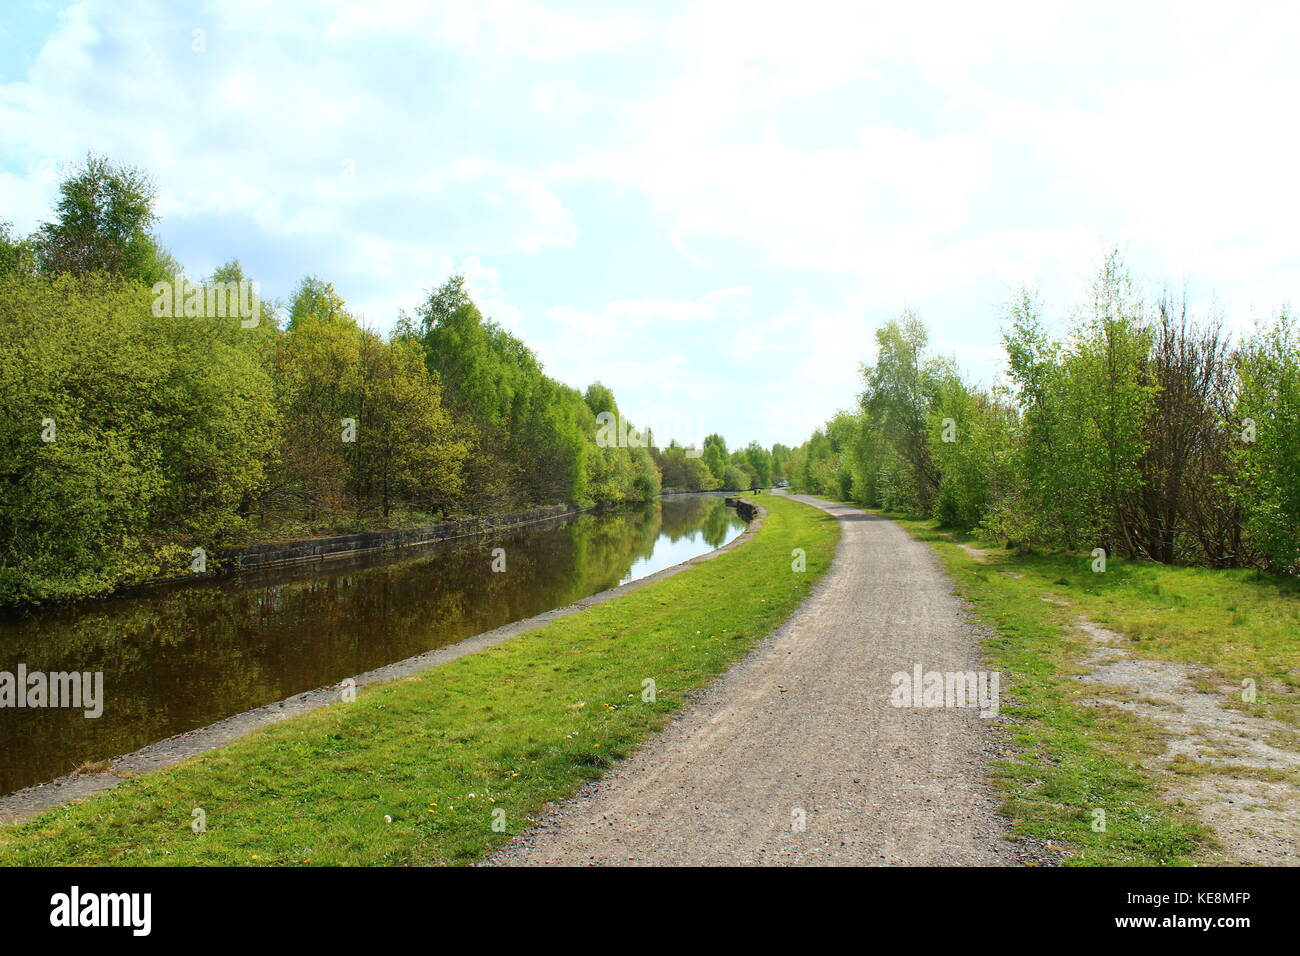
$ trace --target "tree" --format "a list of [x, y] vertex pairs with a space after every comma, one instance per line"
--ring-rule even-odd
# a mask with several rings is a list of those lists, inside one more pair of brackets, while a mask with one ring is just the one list
[[1240, 510], [1223, 491], [1218, 476], [1229, 473], [1228, 433], [1221, 424], [1228, 411], [1222, 401], [1231, 391], [1228, 343], [1217, 319], [1196, 326], [1189, 318], [1185, 301], [1178, 306], [1166, 299], [1160, 302], [1146, 374], [1156, 388], [1145, 424], [1145, 450], [1137, 464], [1141, 475], [1124, 520], [1132, 526], [1131, 543], [1137, 555], [1167, 564], [1182, 559], [1197, 559], [1214, 567], [1237, 563], [1242, 559]]
[[704, 439], [702, 459], [715, 479], [721, 482], [725, 480], [725, 473], [728, 457], [726, 442], [721, 436], [715, 433], [709, 435]]
[[275, 457], [280, 421], [273, 382], [266, 364], [262, 336], [241, 326], [238, 316], [153, 320], [156, 329], [152, 346], [156, 362], [165, 372], [159, 387], [158, 439], [166, 485], [152, 520], [155, 527], [183, 530], [208, 542], [227, 540], [240, 531], [253, 499], [264, 487], [268, 462]]
[[352, 474], [356, 496], [361, 502], [377, 498], [380, 512], [387, 519], [395, 497], [408, 502], [418, 501], [431, 510], [439, 510], [455, 500], [463, 490], [461, 465], [468, 452], [467, 443], [456, 435], [455, 428], [441, 404], [440, 388], [425, 366], [422, 348], [416, 343], [398, 338], [387, 344], [371, 331], [361, 331], [358, 355], [358, 393], [354, 402], [365, 416], [358, 422], [357, 451]]
[[151, 178], [136, 168], [112, 163], [106, 158], [91, 154], [59, 184], [60, 199], [56, 207], [56, 220], [41, 227], [35, 244], [43, 272], [81, 274], [101, 272], [150, 285], [169, 278], [180, 270], [170, 256], [160, 248], [152, 231], [157, 218], [153, 208], [156, 190]]
[[770, 452], [772, 466], [771, 479], [774, 483], [783, 480], [788, 480], [788, 475], [786, 471], [786, 465], [792, 455], [792, 449], [780, 443], [774, 443]]
[[609, 388], [598, 382], [589, 386], [584, 397], [588, 407], [594, 415], [598, 416], [603, 413], [618, 413], [613, 393]]
[[135, 283], [97, 273], [81, 277], [65, 274], [51, 277], [0, 276], [0, 400], [8, 413], [0, 419], [0, 602], [82, 596], [188, 565], [190, 550], [227, 540], [242, 527], [245, 504], [261, 490], [266, 462], [274, 455], [275, 410], [270, 382], [257, 346], [233, 320], [155, 318], [149, 290]]
[[925, 327], [914, 313], [908, 311], [898, 320], [890, 321], [876, 333], [878, 349], [875, 366], [862, 366], [865, 389], [860, 399], [861, 408], [898, 458], [891, 472], [896, 478], [890, 485], [898, 491], [908, 490], [915, 496], [914, 505], [923, 512], [929, 513], [939, 485], [939, 474], [931, 459], [927, 431], [929, 400], [928, 387], [934, 377], [924, 372], [922, 358], [928, 339]]
[[39, 266], [37, 252], [33, 242], [14, 235], [11, 222], [0, 220], [0, 276], [17, 273], [29, 275], [34, 273]]
[[1300, 564], [1300, 339], [1292, 316], [1283, 311], [1271, 326], [1258, 331], [1241, 349], [1236, 359], [1241, 388], [1233, 416], [1230, 453], [1237, 470], [1231, 486], [1233, 498], [1243, 507], [1250, 540], [1262, 555], [1262, 565], [1274, 571], [1295, 571]]
[[737, 464], [728, 464], [725, 468], [722, 487], [728, 490], [745, 490], [752, 487], [752, 474], [748, 472]]
[[[86, 595], [187, 565], [191, 551], [257, 536], [291, 537], [398, 521], [429, 523], [446, 514], [483, 514], [567, 501], [575, 505], [646, 501], [658, 495], [662, 479], [655, 455], [630, 423], [618, 422], [618, 442], [602, 447], [597, 441], [597, 415], [619, 412], [612, 390], [596, 382], [585, 394], [547, 376], [525, 343], [480, 313], [457, 275], [429, 294], [414, 315], [401, 314], [389, 340], [360, 326], [331, 282], [309, 274], [294, 290], [285, 330], [274, 319], [245, 327], [248, 315], [216, 295], [248, 280], [238, 258], [219, 266], [178, 314], [155, 315], [152, 284], [182, 274], [154, 239], [153, 184], [142, 172], [92, 156], [61, 184], [57, 215], [31, 240], [17, 239], [8, 223], [0, 223], [0, 469], [0, 603]], [[674, 458], [688, 487], [713, 487], [712, 473], [679, 450]]]
[[150, 573], [140, 540], [165, 486], [158, 441], [161, 423], [157, 410], [167, 368], [157, 361], [146, 290], [105, 278], [83, 283], [71, 276], [55, 276], [51, 282], [12, 275], [0, 278], [0, 400], [7, 414], [0, 416], [0, 601], [36, 601], [103, 591], [127, 576]]
[[718, 487], [719, 484], [700, 457], [688, 457], [685, 449], [674, 440], [663, 452], [654, 451], [655, 462], [661, 473], [662, 486], [666, 489], [689, 491], [709, 490]]
[[[454, 276], [427, 297], [418, 312], [428, 366], [443, 382], [445, 401], [458, 418], [471, 421], [478, 436], [468, 464], [471, 486], [490, 485], [505, 503], [568, 502], [584, 508], [595, 503], [648, 499], [658, 493], [660, 478], [647, 446], [642, 448], [635, 428], [622, 420], [611, 390], [597, 382], [584, 395], [546, 376], [534, 353], [519, 339], [480, 313], [464, 288], [463, 277]], [[601, 437], [613, 432], [614, 442], [599, 442], [597, 415], [613, 415]], [[623, 444], [623, 435], [636, 436], [638, 442]]]
[[[322, 321], [333, 321], [356, 322], [346, 308], [346, 304], [330, 283], [313, 276], [307, 276], [302, 279], [292, 295], [290, 301], [287, 328], [292, 330], [303, 321], [312, 318]], [[232, 264], [242, 277], [242, 269], [238, 269], [237, 260]]]
[[772, 463], [770, 453], [755, 441], [751, 441], [744, 451], [746, 460], [753, 471], [758, 488], [767, 488], [771, 486]]
[[362, 415], [355, 402], [361, 335], [354, 321], [340, 317], [330, 321], [307, 315], [277, 340], [272, 360], [277, 393], [276, 403], [283, 416], [282, 445], [268, 502], [272, 508], [301, 510], [309, 522], [344, 509], [350, 455], [355, 455], [355, 444], [344, 441], [344, 419], [359, 419]]
[[1077, 448], [1086, 450], [1089, 461], [1080, 463], [1081, 469], [1100, 472], [1090, 484], [1097, 489], [1100, 544], [1113, 551], [1119, 546], [1130, 555], [1136, 552], [1125, 513], [1128, 500], [1141, 484], [1140, 461], [1146, 449], [1145, 425], [1157, 386], [1150, 380], [1145, 367], [1152, 339], [1141, 302], [1134, 295], [1131, 280], [1116, 253], [1109, 254], [1104, 261], [1092, 288], [1091, 313], [1077, 334], [1066, 364], [1077, 406], [1087, 415]]

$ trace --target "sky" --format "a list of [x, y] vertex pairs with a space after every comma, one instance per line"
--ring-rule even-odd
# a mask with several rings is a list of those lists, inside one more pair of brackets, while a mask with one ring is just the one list
[[928, 324], [934, 351], [955, 357], [974, 383], [990, 385], [1000, 373], [1003, 308], [1020, 284], [1036, 287], [1053, 321], [1069, 318], [1106, 249], [1117, 247], [1149, 294], [1186, 291], [1194, 311], [1215, 311], [1240, 331], [1296, 300], [1300, 286], [1299, 5], [1148, 3], [695, 3], [237, 1], [201, 3], [0, 0], [0, 216], [24, 234], [49, 218], [61, 173], [91, 150], [145, 169], [157, 179], [160, 239], [195, 278], [236, 256], [267, 298], [286, 298], [305, 274], [328, 279], [366, 324], [384, 331], [452, 273], [462, 273], [483, 311], [523, 338], [554, 377], [581, 388], [598, 379], [611, 387], [628, 417], [689, 441], [716, 430], [731, 443], [797, 444], [837, 409], [853, 407], [877, 326], [911, 308]]

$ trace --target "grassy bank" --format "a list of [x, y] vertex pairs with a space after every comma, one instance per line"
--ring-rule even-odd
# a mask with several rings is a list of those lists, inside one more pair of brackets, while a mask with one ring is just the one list
[[[335, 705], [270, 728], [175, 768], [127, 781], [112, 791], [48, 812], [22, 825], [0, 828], [0, 864], [334, 865], [467, 863], [476, 860], [520, 830], [545, 803], [568, 797], [664, 724], [690, 692], [707, 684], [788, 616], [831, 563], [840, 528], [832, 518], [808, 506], [778, 497], [760, 496], [769, 513], [759, 533], [740, 547], [670, 578], [415, 677], [363, 692], [355, 702]], [[807, 572], [791, 572], [791, 552], [796, 547], [807, 551]], [[206, 814], [206, 832], [192, 832], [192, 813], [199, 808]], [[656, 685], [653, 700], [643, 699], [647, 679]]]
[[[1229, 685], [1251, 677], [1260, 687], [1256, 703], [1237, 705], [1295, 725], [1300, 719], [1295, 703], [1300, 677], [1294, 667], [1300, 620], [1300, 587], [1297, 582], [1246, 571], [1216, 571], [1111, 559], [1104, 573], [1093, 573], [1090, 556], [1015, 554], [959, 533], [941, 530], [933, 523], [892, 516], [914, 535], [930, 543], [983, 624], [997, 633], [985, 642], [989, 660], [1004, 676], [1004, 713], [1013, 720], [1012, 737], [1018, 755], [1002, 764], [996, 773], [1018, 832], [1067, 844], [1075, 850], [1068, 862], [1085, 865], [1187, 865], [1214, 858], [1214, 839], [1187, 809], [1165, 798], [1155, 777], [1141, 766], [1142, 759], [1165, 749], [1161, 730], [1118, 707], [1086, 707], [1080, 701], [1099, 692], [1072, 679], [1089, 649], [1089, 639], [1075, 627], [1079, 615], [1127, 636], [1126, 650], [1133, 656], [1207, 665]], [[1092, 809], [1106, 809], [1106, 832], [1092, 830]], [[963, 544], [981, 549], [977, 556], [961, 548]]]

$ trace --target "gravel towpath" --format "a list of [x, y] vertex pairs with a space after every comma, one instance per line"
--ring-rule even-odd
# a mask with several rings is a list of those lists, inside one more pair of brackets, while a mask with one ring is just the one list
[[663, 732], [573, 799], [546, 810], [535, 825], [485, 862], [491, 865], [1016, 865], [1023, 850], [1005, 839], [1007, 828], [988, 780], [989, 763], [998, 753], [994, 733], [975, 707], [893, 707], [890, 699], [896, 672], [981, 670], [977, 636], [936, 557], [897, 525], [857, 509], [804, 496], [792, 496], [836, 515], [843, 531], [833, 566], [807, 600], [782, 627], [689, 704]]

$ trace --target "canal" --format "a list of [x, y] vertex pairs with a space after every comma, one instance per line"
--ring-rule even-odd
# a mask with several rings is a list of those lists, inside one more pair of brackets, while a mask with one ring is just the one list
[[[741, 532], [745, 523], [715, 495], [681, 495], [645, 505], [570, 516], [505, 531], [401, 551], [140, 590], [112, 598], [5, 614], [0, 620], [0, 673], [103, 672], [103, 713], [88, 719], [81, 709], [0, 707], [0, 794], [45, 781], [170, 736], [546, 611], [670, 566], [721, 546]], [[504, 550], [505, 571], [493, 571], [494, 548]]]

